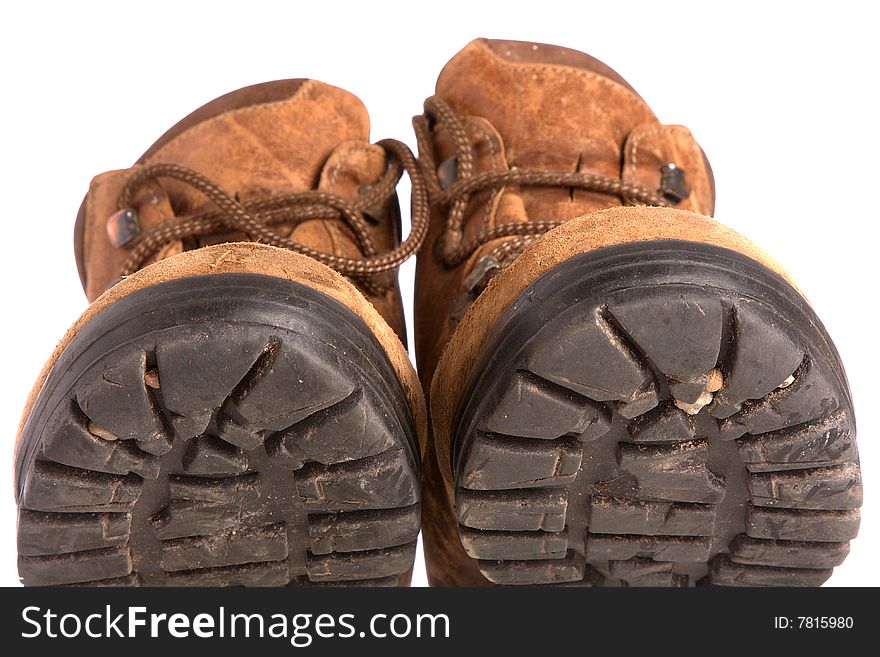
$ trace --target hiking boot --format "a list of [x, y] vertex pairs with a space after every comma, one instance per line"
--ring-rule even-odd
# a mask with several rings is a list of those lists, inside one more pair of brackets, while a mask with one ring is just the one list
[[20, 428], [15, 457], [20, 577], [25, 585], [393, 585], [409, 583], [420, 519], [419, 436], [424, 434], [424, 408], [418, 382], [400, 338], [406, 335], [395, 270], [419, 245], [427, 220], [424, 190], [414, 183], [420, 225], [402, 245], [395, 186], [404, 170], [415, 171], [415, 159], [404, 145], [391, 140], [369, 144], [369, 117], [359, 100], [347, 92], [312, 80], [285, 80], [241, 89], [205, 105], [165, 133], [132, 168], [95, 177], [76, 222], [76, 256], [90, 306], [65, 336], [34, 387]]
[[416, 342], [419, 374], [428, 396], [433, 432], [425, 457], [425, 542], [429, 580], [436, 585], [570, 584], [591, 586], [820, 585], [844, 558], [858, 527], [861, 488], [851, 396], [838, 354], [813, 310], [783, 269], [752, 242], [713, 220], [714, 184], [708, 161], [686, 127], [661, 124], [638, 94], [613, 70], [581, 52], [540, 44], [477, 39], [449, 61], [415, 125], [432, 204], [430, 231], [417, 267]]

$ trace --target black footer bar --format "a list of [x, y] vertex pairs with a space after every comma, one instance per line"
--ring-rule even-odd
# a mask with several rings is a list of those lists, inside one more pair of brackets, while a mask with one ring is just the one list
[[812, 651], [864, 645], [863, 640], [880, 635], [874, 589], [707, 589], [683, 590], [620, 589], [309, 589], [4, 589], [0, 594], [4, 645], [19, 649], [5, 654], [27, 655], [22, 651], [81, 646], [92, 656], [105, 654], [125, 657], [166, 648], [172, 656], [190, 649], [253, 646], [261, 656], [303, 651], [308, 654], [338, 654], [344, 650], [382, 650], [384, 655], [465, 655], [487, 650], [517, 655], [536, 650], [547, 655], [569, 651], [667, 649], [681, 655], [746, 649], [759, 656], [772, 649], [807, 648]]

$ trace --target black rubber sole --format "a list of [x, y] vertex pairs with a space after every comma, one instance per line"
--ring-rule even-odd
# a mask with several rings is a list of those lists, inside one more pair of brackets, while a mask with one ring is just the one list
[[767, 268], [735, 252], [707, 245], [667, 241], [613, 247], [575, 257], [544, 274], [506, 311], [493, 330], [456, 417], [452, 446], [461, 541], [486, 578], [498, 584], [569, 584], [609, 586], [769, 585], [820, 585], [843, 560], [858, 529], [861, 488], [853, 415], [847, 381], [835, 349], [810, 307], [788, 283]]
[[396, 585], [412, 566], [420, 522], [419, 462], [416, 432], [403, 392], [382, 347], [363, 322], [340, 303], [304, 285], [263, 275], [223, 274], [170, 281], [128, 295], [95, 317], [69, 344], [44, 385], [26, 423], [15, 460], [20, 509], [18, 526], [19, 572], [25, 585]]

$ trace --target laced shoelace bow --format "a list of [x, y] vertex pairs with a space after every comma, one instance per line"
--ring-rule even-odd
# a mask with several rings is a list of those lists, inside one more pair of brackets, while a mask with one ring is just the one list
[[[235, 199], [209, 178], [185, 166], [161, 163], [144, 166], [133, 174], [121, 191], [117, 203], [120, 212], [126, 212], [135, 207], [138, 194], [148, 182], [161, 178], [175, 179], [197, 190], [214, 205], [213, 209], [191, 215], [178, 216], [135, 235], [124, 244], [130, 252], [122, 267], [121, 276], [131, 275], [141, 268], [166, 245], [174, 241], [229, 232], [244, 232], [250, 240], [288, 249], [313, 258], [349, 277], [360, 279], [394, 269], [418, 251], [427, 233], [430, 209], [427, 187], [415, 157], [406, 145], [392, 138], [377, 142], [388, 155], [386, 171], [376, 183], [362, 189], [357, 198], [351, 201], [331, 193], [316, 191], [297, 192], [241, 201]], [[404, 171], [411, 179], [411, 229], [406, 239], [395, 248], [380, 254], [372, 241], [364, 215], [382, 206], [391, 198]], [[341, 220], [350, 228], [364, 257], [356, 258], [333, 255], [311, 248], [276, 232], [271, 226], [286, 223], [295, 224], [312, 219]]]
[[[443, 99], [433, 95], [424, 102], [424, 115], [412, 119], [418, 145], [420, 162], [432, 205], [441, 205], [448, 213], [446, 229], [435, 247], [435, 251], [445, 266], [454, 267], [460, 265], [482, 246], [500, 238], [513, 238], [502, 243], [491, 252], [499, 261], [511, 254], [518, 252], [550, 230], [562, 225], [563, 221], [549, 220], [503, 223], [486, 229], [467, 241], [463, 241], [465, 213], [471, 198], [475, 193], [509, 186], [532, 187], [559, 187], [574, 188], [616, 196], [628, 204], [640, 204], [665, 207], [671, 204], [659, 193], [643, 185], [628, 183], [616, 178], [581, 172], [556, 172], [520, 169], [474, 173], [474, 160], [472, 142], [460, 117]], [[444, 189], [440, 181], [432, 143], [431, 122], [443, 128], [453, 141], [456, 163], [456, 177], [454, 182]]]

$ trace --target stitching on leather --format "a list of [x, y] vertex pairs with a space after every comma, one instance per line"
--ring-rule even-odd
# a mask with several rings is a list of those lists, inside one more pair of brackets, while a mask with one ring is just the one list
[[632, 141], [629, 154], [629, 161], [625, 175], [632, 179], [636, 178], [638, 158], [638, 147], [644, 139], [654, 135], [669, 134], [673, 132], [673, 126], [659, 125], [649, 130], [636, 133], [635, 137]]
[[492, 217], [495, 213], [496, 208], [494, 207], [496, 199], [498, 198], [503, 188], [500, 188], [493, 190], [486, 204], [483, 220], [483, 226], [489, 226]]
[[[490, 151], [490, 158], [493, 170], [498, 168], [498, 159], [500, 156], [500, 150], [496, 144], [495, 139], [495, 135], [480, 121], [476, 119], [483, 118], [472, 115], [468, 115], [464, 117], [467, 123], [467, 127], [483, 136], [483, 141], [488, 143]], [[497, 208], [493, 207], [495, 202], [507, 188], [498, 188], [492, 192], [486, 203], [483, 219], [483, 226], [489, 226]]]
[[[142, 165], [135, 165], [128, 169], [111, 170], [97, 175], [90, 181], [89, 188], [86, 198], [86, 213], [83, 240], [83, 263], [87, 270], [90, 253], [94, 244], [93, 236], [97, 228], [98, 219], [96, 215], [96, 199], [99, 188], [105, 187], [118, 178], [123, 178]], [[88, 271], [86, 272], [86, 280], [88, 283]]]
[[[690, 149], [696, 165], [701, 161], [697, 143], [689, 129], [683, 126], [675, 125], [659, 125], [649, 130], [637, 133], [628, 148], [628, 161], [624, 174], [624, 180], [637, 181], [638, 149], [644, 139], [652, 136], [664, 134], [674, 136], [681, 135], [687, 138], [690, 143]], [[696, 204], [702, 206], [707, 194], [702, 183], [702, 179], [698, 178], [697, 185], [688, 198], [693, 200]], [[703, 207], [699, 207], [699, 211], [703, 212]], [[697, 193], [698, 188], [700, 193]]]
[[[362, 144], [356, 143], [349, 146], [348, 151], [332, 168], [329, 175], [329, 180], [331, 189], [327, 191], [332, 191], [337, 181], [339, 173], [345, 164], [347, 164], [355, 152], [375, 153], [373, 144]], [[344, 235], [343, 232], [335, 222], [323, 222], [330, 238], [332, 250], [333, 254], [339, 256], [345, 255], [341, 246]]]
[[377, 152], [372, 144], [350, 143], [348, 146], [348, 152], [343, 155], [332, 167], [329, 174], [329, 181], [331, 185], [335, 185], [337, 181], [339, 173], [343, 166], [349, 162], [354, 153], [359, 152], [363, 152], [372, 154]]
[[476, 120], [478, 117], [472, 115], [466, 117], [468, 125], [471, 129], [480, 133], [488, 144], [490, 149], [491, 159], [493, 167], [498, 167], [497, 157], [501, 154], [495, 142], [495, 137], [486, 127]]
[[[465, 123], [465, 130], [472, 132], [479, 133], [488, 144], [490, 151], [490, 158], [493, 169], [498, 167], [498, 162], [501, 152], [495, 142], [495, 135], [484, 125], [478, 119], [487, 120], [476, 115], [463, 115], [462, 118]], [[495, 190], [487, 202], [483, 221], [484, 225], [488, 225], [492, 202], [498, 192], [503, 190]], [[437, 127], [445, 133], [447, 138], [450, 138], [448, 131], [445, 126], [441, 125]], [[435, 132], [434, 141], [436, 142], [439, 138]], [[468, 218], [474, 215], [469, 213]], [[474, 138], [475, 134], [470, 136]]]

